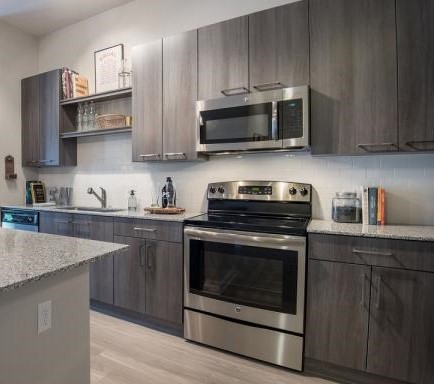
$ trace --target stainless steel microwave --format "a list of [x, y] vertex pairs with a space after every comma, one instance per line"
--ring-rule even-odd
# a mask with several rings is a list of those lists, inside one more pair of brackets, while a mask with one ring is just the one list
[[230, 96], [218, 99], [197, 102], [197, 152], [214, 153], [265, 150], [301, 150], [309, 148], [309, 86], [304, 86], [255, 93]]

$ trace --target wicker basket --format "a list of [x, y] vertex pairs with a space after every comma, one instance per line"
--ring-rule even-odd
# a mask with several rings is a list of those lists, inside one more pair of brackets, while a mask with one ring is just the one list
[[126, 122], [125, 121], [125, 115], [117, 114], [107, 114], [103, 115], [97, 116], [97, 126], [102, 129], [109, 129], [120, 128], [125, 127]]

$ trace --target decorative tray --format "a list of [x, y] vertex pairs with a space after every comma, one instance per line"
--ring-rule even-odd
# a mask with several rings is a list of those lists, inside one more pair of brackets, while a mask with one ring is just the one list
[[147, 207], [149, 208], [145, 208], [145, 211], [149, 212], [152, 214], [166, 214], [171, 215], [184, 213], [186, 209], [177, 207], [171, 208], [151, 207]]

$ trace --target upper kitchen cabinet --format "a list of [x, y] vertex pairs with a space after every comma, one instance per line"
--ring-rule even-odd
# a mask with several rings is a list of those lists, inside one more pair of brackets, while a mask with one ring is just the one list
[[199, 100], [203, 100], [223, 97], [223, 95], [231, 95], [249, 92], [248, 35], [248, 16], [242, 17], [200, 28], [198, 32], [198, 96]]
[[308, 6], [307, 0], [297, 2], [249, 15], [249, 46], [250, 80], [251, 91], [262, 91], [285, 87], [307, 85], [309, 84], [309, 39]]
[[165, 38], [163, 43], [163, 154], [165, 159], [170, 160], [194, 160], [198, 158], [196, 150], [196, 111], [197, 89], [197, 29]]
[[398, 151], [396, 35], [395, 0], [370, 1], [348, 0], [310, 0], [309, 5], [311, 79], [311, 129], [313, 154], [359, 154], [375, 152], [391, 152]]
[[64, 142], [60, 140], [60, 130], [64, 116], [59, 104], [61, 91], [61, 70], [55, 70], [22, 80], [22, 162], [23, 166], [72, 166], [76, 165], [76, 141]]
[[197, 29], [172, 36], [141, 46], [133, 48], [133, 69], [134, 73], [133, 96], [133, 161], [197, 160], [199, 156], [196, 151], [196, 124], [197, 76]]
[[430, 0], [397, 0], [397, 36], [398, 58], [398, 97], [399, 119], [399, 137], [400, 149], [407, 151], [419, 151], [434, 150], [434, 24], [434, 2]]
[[132, 151], [133, 161], [162, 160], [163, 144], [163, 107], [162, 103], [163, 83], [162, 40], [158, 40], [147, 44], [132, 48], [133, 79], [132, 108], [133, 115], [132, 144]]

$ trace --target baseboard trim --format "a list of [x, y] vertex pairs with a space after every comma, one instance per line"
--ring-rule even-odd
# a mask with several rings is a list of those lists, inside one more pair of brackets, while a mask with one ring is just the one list
[[409, 384], [409, 383], [388, 378], [364, 372], [343, 367], [309, 358], [305, 358], [305, 372], [323, 378], [335, 381], [342, 384]]
[[103, 303], [97, 301], [91, 300], [90, 304], [90, 308], [95, 311], [127, 321], [144, 326], [151, 329], [161, 332], [167, 333], [179, 337], [183, 337], [184, 335], [183, 325], [173, 324], [160, 319], [155, 318], [114, 306], [109, 304]]

